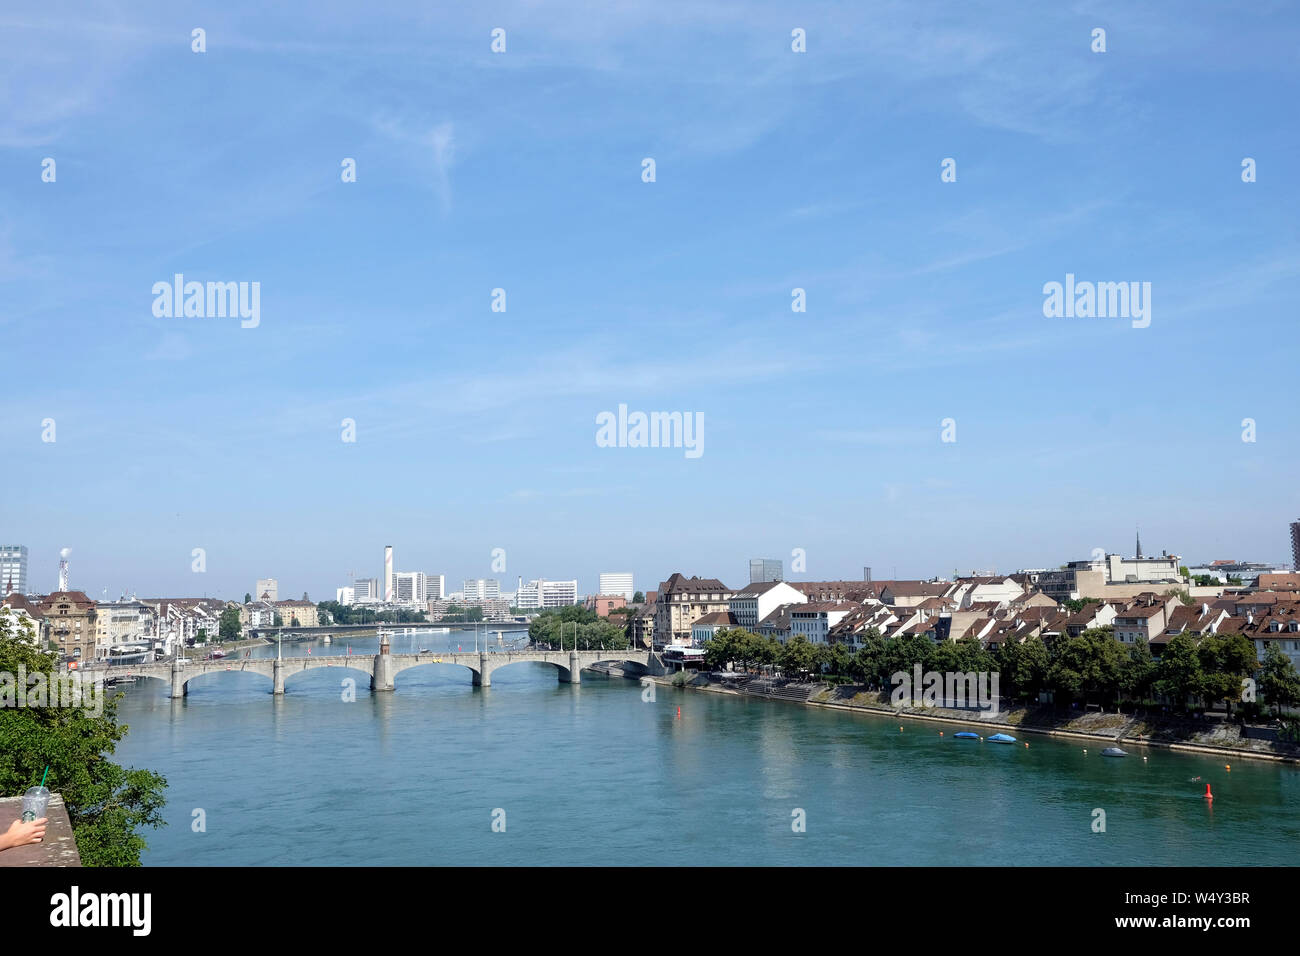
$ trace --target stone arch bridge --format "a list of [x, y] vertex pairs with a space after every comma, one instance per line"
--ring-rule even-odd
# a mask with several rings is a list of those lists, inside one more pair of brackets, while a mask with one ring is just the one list
[[649, 673], [650, 664], [648, 652], [605, 650], [557, 651], [534, 650], [479, 652], [392, 654], [382, 645], [380, 652], [373, 655], [349, 655], [253, 658], [147, 663], [112, 667], [108, 674], [152, 678], [169, 682], [171, 698], [185, 697], [190, 681], [207, 674], [237, 672], [262, 674], [272, 681], [274, 694], [284, 694], [286, 678], [299, 673], [333, 667], [368, 673], [372, 691], [393, 691], [397, 674], [410, 668], [435, 664], [455, 664], [471, 670], [473, 686], [491, 686], [491, 673], [502, 668], [519, 662], [538, 662], [554, 665], [561, 683], [579, 683], [581, 670], [605, 662], [614, 663], [632, 670]]

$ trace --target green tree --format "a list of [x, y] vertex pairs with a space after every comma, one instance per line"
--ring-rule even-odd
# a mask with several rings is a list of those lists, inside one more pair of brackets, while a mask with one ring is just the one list
[[1048, 670], [1048, 683], [1057, 694], [1067, 698], [1080, 699], [1087, 703], [1096, 701], [1104, 704], [1115, 701], [1119, 694], [1123, 668], [1128, 656], [1126, 651], [1113, 637], [1112, 630], [1108, 627], [1090, 629], [1064, 642]]
[[923, 635], [909, 635], [892, 639], [886, 642], [882, 662], [882, 675], [886, 684], [892, 685], [896, 673], [905, 672], [912, 679], [916, 663], [920, 664], [922, 673], [931, 670], [930, 661], [936, 649], [934, 641]]
[[828, 664], [830, 673], [840, 677], [846, 677], [850, 676], [852, 664], [852, 656], [843, 643], [837, 642], [829, 646]]
[[1176, 710], [1186, 710], [1190, 698], [1199, 695], [1203, 683], [1202, 667], [1195, 642], [1189, 635], [1179, 634], [1170, 639], [1158, 662], [1153, 690], [1168, 699]]
[[723, 670], [735, 657], [734, 642], [731, 629], [721, 629], [716, 632], [711, 640], [705, 644], [705, 665], [711, 670]]
[[1300, 678], [1290, 658], [1279, 649], [1276, 642], [1268, 641], [1260, 668], [1259, 689], [1265, 702], [1273, 706], [1275, 714], [1280, 715], [1283, 708], [1300, 705]]
[[[109, 759], [128, 728], [116, 719], [117, 698], [105, 699], [102, 715], [89, 717], [84, 708], [12, 706], [0, 691], [0, 794], [17, 795], [39, 783], [45, 767], [50, 767], [46, 787], [62, 795], [74, 832], [81, 860], [85, 866], [138, 866], [146, 842], [138, 829], [163, 825], [162, 812], [166, 779], [147, 770], [122, 767]], [[41, 651], [25, 637], [12, 633], [6, 617], [0, 617], [0, 672], [15, 674], [21, 664], [28, 674], [43, 673], [49, 676], [57, 670], [57, 655]]]
[[1195, 692], [1207, 701], [1225, 701], [1228, 712], [1232, 711], [1233, 702], [1241, 699], [1244, 679], [1250, 677], [1259, 666], [1252, 643], [1240, 633], [1204, 636], [1197, 648], [1197, 653], [1201, 667], [1201, 681]]
[[854, 655], [850, 672], [855, 679], [870, 686], [877, 686], [885, 679], [882, 675], [885, 651], [885, 642], [877, 629], [871, 628], [861, 636], [858, 649]]
[[1031, 637], [1021, 642], [1009, 642], [1003, 645], [1000, 651], [998, 663], [1000, 691], [1018, 700], [1031, 701], [1038, 699], [1041, 692], [1046, 688], [1051, 661], [1046, 644], [1037, 637]]
[[625, 626], [599, 617], [595, 611], [575, 605], [560, 608], [548, 609], [537, 615], [530, 624], [529, 632], [531, 641], [536, 644], [545, 644], [570, 649], [576, 646], [585, 649], [609, 649], [624, 650], [630, 645]]
[[641, 604], [645, 602], [645, 594], [641, 591], [636, 591], [633, 596], [632, 601], [635, 604]]
[[246, 605], [252, 602], [252, 598], [251, 593], [246, 592], [243, 602]]
[[220, 641], [239, 640], [241, 633], [240, 613], [238, 607], [229, 605], [223, 609], [219, 618], [219, 637]]
[[783, 647], [779, 662], [780, 669], [787, 676], [794, 677], [803, 676], [811, 673], [815, 666], [815, 649], [802, 634], [795, 634], [787, 641]]
[[1140, 640], [1128, 649], [1128, 660], [1123, 663], [1121, 670], [1120, 688], [1125, 696], [1136, 701], [1145, 701], [1151, 693], [1158, 674], [1158, 668], [1146, 640]]

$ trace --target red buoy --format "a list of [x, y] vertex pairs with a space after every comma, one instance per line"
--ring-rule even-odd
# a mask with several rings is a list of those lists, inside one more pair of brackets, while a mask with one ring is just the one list
[[681, 713], [680, 706], [678, 706], [676, 715], [679, 719], [681, 715]]
[[1206, 790], [1204, 796], [1204, 798], [1211, 801], [1214, 799], [1211, 790], [1211, 785], [1207, 781], [1206, 786]]

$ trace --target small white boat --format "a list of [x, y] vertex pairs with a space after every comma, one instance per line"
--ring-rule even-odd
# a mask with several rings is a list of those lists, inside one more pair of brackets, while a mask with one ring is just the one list
[[1127, 752], [1118, 747], [1109, 747], [1102, 750], [1101, 755], [1111, 757], [1122, 757], [1129, 756]]

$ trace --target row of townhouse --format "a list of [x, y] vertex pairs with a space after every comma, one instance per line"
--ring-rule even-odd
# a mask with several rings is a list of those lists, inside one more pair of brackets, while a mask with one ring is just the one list
[[151, 599], [96, 602], [81, 591], [57, 591], [32, 600], [16, 594], [4, 599], [4, 607], [34, 627], [39, 645], [53, 647], [63, 660], [90, 660], [107, 658], [113, 646], [145, 643], [171, 650], [205, 630], [213, 637], [217, 636], [219, 617], [227, 602], [216, 599]]
[[634, 646], [702, 645], [724, 628], [743, 628], [783, 642], [798, 634], [814, 644], [843, 643], [856, 652], [866, 634], [877, 633], [887, 639], [920, 634], [937, 641], [973, 639], [990, 648], [1033, 638], [1076, 637], [1087, 630], [1110, 627], [1116, 640], [1130, 646], [1144, 641], [1158, 657], [1171, 638], [1182, 633], [1193, 635], [1240, 633], [1252, 641], [1261, 660], [1269, 644], [1276, 643], [1300, 668], [1300, 575], [1261, 576], [1260, 584], [1277, 590], [1244, 589], [1224, 592], [1189, 605], [1176, 589], [1149, 590], [1092, 601], [1073, 612], [1033, 585], [1031, 574], [959, 577], [952, 581], [892, 581], [756, 582], [734, 591], [715, 578], [689, 577], [675, 572], [629, 616], [628, 629]]
[[142, 603], [154, 609], [156, 624], [156, 640], [160, 642], [167, 653], [174, 653], [186, 645], [196, 642], [201, 635], [210, 641], [218, 638], [221, 612], [232, 602], [211, 598], [158, 598], [154, 599], [142, 599]]
[[271, 628], [276, 626], [297, 627], [318, 627], [319, 617], [317, 606], [308, 600], [258, 600], [239, 606], [241, 630], [245, 636], [252, 632]]
[[[950, 581], [893, 580], [873, 581], [755, 582], [735, 591], [716, 578], [689, 577], [675, 572], [629, 616], [628, 627], [632, 645], [660, 647], [704, 643], [722, 628], [739, 627], [784, 641], [796, 633], [815, 643], [830, 643], [832, 631], [848, 633], [851, 643], [870, 628], [911, 627], [930, 621], [946, 636], [951, 626], [959, 626], [963, 634], [975, 618], [988, 617], [981, 611], [1027, 598], [1026, 585], [1011, 576], [968, 577]], [[1035, 601], [1055, 607], [1055, 602], [1036, 594]], [[853, 624], [845, 628], [844, 622], [852, 617]], [[864, 615], [862, 607], [874, 608]]]

